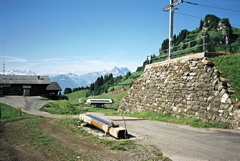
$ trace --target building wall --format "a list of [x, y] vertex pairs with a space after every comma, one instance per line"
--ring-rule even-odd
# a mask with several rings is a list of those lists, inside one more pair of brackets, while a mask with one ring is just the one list
[[22, 85], [11, 85], [3, 87], [3, 95], [23, 95], [23, 92]]
[[[9, 85], [9, 87], [4, 87], [3, 90], [3, 95], [23, 95], [24, 93], [23, 85], [13, 84], [15, 85]], [[29, 87], [28, 87], [30, 90], [30, 95], [34, 96], [37, 95], [43, 95], [47, 94], [46, 91], [46, 86], [48, 85], [28, 85]], [[29, 88], [30, 86], [32, 88]]]
[[32, 86], [31, 91], [31, 95], [46, 95], [47, 93], [46, 89], [47, 85], [32, 85], [31, 88]]
[[189, 118], [198, 118], [206, 122], [231, 125], [236, 128], [240, 127], [240, 111], [236, 105], [236, 100], [231, 99], [230, 97], [233, 92], [230, 88], [231, 86], [221, 73], [214, 68], [214, 64], [202, 55], [191, 57], [187, 57], [164, 62], [150, 65], [146, 67], [144, 72], [141, 76], [132, 86], [126, 95], [121, 101], [119, 109], [128, 112], [135, 112], [152, 111], [162, 113], [170, 113], [174, 116], [179, 117], [181, 116]]

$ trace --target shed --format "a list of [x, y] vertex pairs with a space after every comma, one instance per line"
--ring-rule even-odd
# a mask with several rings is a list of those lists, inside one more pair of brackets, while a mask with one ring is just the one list
[[58, 92], [61, 91], [62, 91], [62, 90], [58, 83], [56, 82], [52, 82], [46, 87], [47, 93], [47, 94], [50, 98], [55, 99], [59, 98], [58, 97]]

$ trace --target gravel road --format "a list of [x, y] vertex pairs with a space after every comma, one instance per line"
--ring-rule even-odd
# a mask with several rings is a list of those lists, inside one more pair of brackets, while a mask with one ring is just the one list
[[[175, 161], [202, 161], [206, 160], [215, 161], [240, 161], [240, 131], [231, 129], [225, 130], [226, 129], [204, 128], [196, 128], [190, 127], [186, 125], [179, 125], [155, 121], [143, 120], [129, 117], [125, 117], [128, 131], [133, 135], [136, 136], [138, 142], [145, 145], [153, 145], [160, 149], [164, 155]], [[26, 97], [12, 96], [10, 97], [1, 97], [0, 102], [5, 103], [17, 108], [22, 108], [25, 112], [46, 117], [63, 117], [58, 115], [54, 115], [44, 112], [37, 110], [43, 105], [49, 101], [43, 100], [39, 97]], [[123, 122], [122, 117], [116, 116], [105, 116], [99, 113], [92, 113], [99, 116], [104, 119], [110, 120], [123, 126], [124, 126]]]
[[[203, 161], [207, 160], [212, 161], [240, 161], [240, 131], [238, 130], [229, 129], [201, 128], [195, 128], [185, 125], [181, 125], [161, 122], [155, 121], [143, 120], [134, 118], [126, 117], [126, 122], [128, 131], [139, 138], [139, 143], [146, 145], [154, 145], [162, 151], [164, 155], [168, 157], [174, 161]], [[94, 114], [106, 119], [111, 120], [116, 123], [124, 127], [124, 124], [121, 117], [107, 116], [103, 116], [102, 114], [94, 113]]]

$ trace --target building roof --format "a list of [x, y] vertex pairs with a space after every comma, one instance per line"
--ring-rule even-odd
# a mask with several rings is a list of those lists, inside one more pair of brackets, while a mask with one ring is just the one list
[[18, 84], [29, 84], [27, 85], [36, 84], [46, 84], [46, 85], [51, 83], [51, 82], [48, 76], [41, 76], [19, 75], [0, 75], [0, 83], [1, 85]]
[[62, 90], [58, 83], [56, 82], [50, 82], [52, 83], [48, 85], [46, 89], [48, 91], [62, 91]]

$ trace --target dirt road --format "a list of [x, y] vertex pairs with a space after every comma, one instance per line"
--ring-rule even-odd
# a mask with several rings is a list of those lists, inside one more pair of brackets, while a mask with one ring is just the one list
[[[210, 129], [202, 129], [194, 128], [184, 125], [179, 125], [173, 124], [154, 121], [135, 119], [137, 118], [126, 117], [127, 128], [129, 132], [138, 138], [138, 142], [145, 145], [153, 145], [160, 149], [164, 155], [175, 161], [176, 160], [192, 161], [213, 160], [225, 161], [227, 160], [236, 161], [240, 160], [240, 130], [231, 130], [217, 129], [212, 128]], [[38, 111], [40, 105], [44, 103], [41, 99], [39, 103], [35, 98], [28, 99], [24, 102], [22, 97], [18, 101], [23, 102], [22, 106], [20, 102], [11, 103], [12, 106], [17, 105], [19, 107], [25, 107], [26, 112], [43, 116], [50, 117], [52, 115]], [[105, 116], [98, 113], [93, 114], [98, 115], [105, 119], [107, 119], [124, 126], [123, 123], [122, 118], [118, 116]], [[2, 102], [7, 103], [5, 99], [5, 102], [1, 97], [0, 101]], [[29, 102], [32, 106], [28, 106]], [[53, 115], [54, 118], [58, 116]], [[11, 100], [17, 100], [16, 98]], [[12, 99], [7, 98], [8, 100]]]

